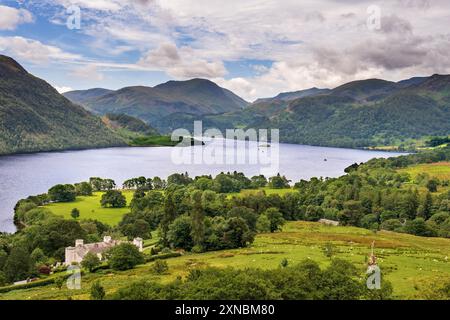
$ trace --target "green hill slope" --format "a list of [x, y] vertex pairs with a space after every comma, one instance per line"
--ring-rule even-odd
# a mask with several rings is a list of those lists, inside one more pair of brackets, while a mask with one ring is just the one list
[[230, 91], [220, 87], [216, 84], [208, 80], [200, 79], [194, 79], [186, 81], [172, 81], [153, 87], [138, 86], [128, 87], [115, 91], [108, 91], [101, 95], [99, 91], [82, 92], [82, 91], [65, 93], [64, 95], [76, 103], [80, 103], [88, 109], [98, 114], [115, 113], [122, 113], [137, 117], [157, 128], [159, 120], [174, 113], [181, 113], [195, 115], [216, 114], [241, 110], [248, 105], [248, 103]]
[[0, 154], [6, 154], [22, 152], [30, 152], [101, 147], [125, 145], [123, 141], [104, 125], [100, 119], [95, 117], [81, 107], [73, 104], [59, 93], [46, 82], [30, 74], [10, 57], [0, 55]]
[[[263, 100], [254, 103], [243, 110], [216, 115], [206, 115], [200, 118], [204, 121], [204, 127], [233, 128], [279, 128], [282, 142], [328, 146], [349, 147], [365, 147], [396, 144], [407, 139], [417, 139], [427, 136], [446, 136], [450, 134], [450, 75], [434, 75], [426, 78], [413, 78], [396, 83], [377, 79], [371, 79], [351, 82], [338, 87], [328, 92], [287, 101], [281, 99]], [[162, 120], [161, 126], [172, 129], [178, 126], [189, 128], [195, 118], [185, 114], [175, 114]]]
[[[442, 277], [450, 273], [448, 260], [450, 240], [439, 238], [426, 238], [385, 231], [374, 233], [368, 230], [354, 227], [333, 227], [310, 222], [288, 222], [281, 232], [257, 235], [254, 244], [248, 248], [227, 250], [197, 254], [186, 254], [182, 256], [168, 259], [169, 271], [162, 275], [156, 275], [150, 271], [153, 263], [148, 263], [127, 271], [102, 270], [96, 273], [86, 273], [83, 277], [81, 290], [57, 289], [54, 284], [29, 289], [15, 290], [0, 294], [0, 299], [61, 299], [66, 300], [69, 296], [73, 299], [89, 299], [91, 285], [99, 279], [107, 294], [112, 294], [120, 288], [130, 285], [130, 281], [139, 282], [147, 280], [159, 283], [167, 283], [179, 277], [186, 277], [190, 270], [197, 268], [213, 267], [222, 268], [231, 267], [243, 270], [247, 268], [278, 269], [282, 259], [286, 258], [290, 264], [294, 266], [305, 259], [316, 261], [323, 267], [329, 266], [331, 260], [325, 256], [323, 247], [327, 242], [335, 245], [335, 253], [333, 257], [343, 259], [355, 264], [362, 278], [367, 268], [367, 260], [372, 242], [375, 241], [375, 251], [383, 276], [392, 283], [395, 299], [432, 299], [431, 293], [442, 284]], [[156, 240], [150, 242], [143, 252], [148, 253]]]

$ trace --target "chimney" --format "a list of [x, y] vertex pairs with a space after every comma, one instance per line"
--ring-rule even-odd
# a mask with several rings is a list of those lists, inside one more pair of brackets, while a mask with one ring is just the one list
[[75, 242], [75, 246], [77, 247], [85, 245], [84, 244], [84, 240], [82, 239], [77, 239]]

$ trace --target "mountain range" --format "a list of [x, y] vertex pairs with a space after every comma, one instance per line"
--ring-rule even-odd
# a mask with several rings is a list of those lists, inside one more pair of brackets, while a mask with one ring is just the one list
[[[436, 75], [428, 77], [417, 77], [397, 82], [375, 79], [360, 80], [347, 83], [331, 90], [321, 89], [313, 89], [292, 93], [293, 99], [285, 98], [291, 96], [288, 92], [273, 98], [258, 100], [243, 110], [216, 115], [194, 116], [187, 114], [176, 114], [164, 119], [160, 126], [163, 131], [181, 127], [192, 130], [193, 120], [202, 120], [204, 128], [215, 127], [223, 130], [227, 128], [279, 128], [282, 142], [316, 145], [358, 148], [363, 147], [397, 145], [408, 139], [417, 139], [427, 136], [447, 136], [450, 132], [450, 75]], [[300, 93], [304, 95], [298, 99], [294, 97]]]
[[145, 121], [160, 130], [159, 121], [163, 118], [175, 113], [181, 113], [199, 116], [209, 114], [218, 114], [228, 112], [240, 111], [245, 108], [248, 104], [247, 102], [230, 91], [220, 87], [212, 81], [201, 79], [193, 79], [186, 81], [172, 81], [152, 87], [140, 86], [127, 87], [116, 91], [99, 88], [81, 91], [74, 91], [63, 94], [73, 102], [81, 105], [95, 114], [103, 115], [109, 113], [118, 113], [125, 114], [139, 118]]
[[213, 127], [223, 130], [233, 128], [279, 128], [282, 142], [341, 147], [366, 147], [394, 144], [409, 139], [417, 139], [426, 136], [447, 136], [450, 132], [450, 76], [436, 74], [429, 77], [416, 77], [397, 82], [375, 79], [353, 81], [331, 89], [314, 88], [292, 92], [285, 92], [271, 98], [259, 99], [250, 104], [230, 91], [221, 87], [209, 80], [195, 79], [184, 81], [172, 81], [153, 87], [137, 86], [114, 90], [99, 88], [69, 92], [61, 95], [45, 81], [30, 74], [12, 58], [0, 55], [0, 154], [126, 145], [126, 136], [166, 134], [177, 128], [192, 130], [194, 120], [202, 120], [204, 129]]
[[0, 154], [4, 154], [71, 149], [78, 149], [125, 145], [124, 141], [104, 125], [102, 121], [80, 106], [74, 104], [60, 94], [48, 83], [30, 74], [12, 58], [0, 54]]

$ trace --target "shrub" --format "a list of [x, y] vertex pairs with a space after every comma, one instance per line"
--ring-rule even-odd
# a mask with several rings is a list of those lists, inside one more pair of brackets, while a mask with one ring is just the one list
[[90, 296], [91, 300], [103, 300], [106, 294], [104, 289], [101, 285], [99, 281], [95, 281], [91, 287], [90, 292]]
[[151, 268], [152, 271], [156, 274], [163, 274], [167, 272], [169, 268], [169, 267], [166, 261], [160, 260], [156, 260], [153, 264]]
[[80, 217], [80, 212], [77, 208], [73, 208], [71, 211], [71, 217], [74, 219], [76, 219]]

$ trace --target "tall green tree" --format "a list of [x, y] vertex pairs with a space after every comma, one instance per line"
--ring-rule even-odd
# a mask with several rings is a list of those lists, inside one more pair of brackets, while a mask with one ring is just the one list
[[204, 223], [205, 215], [204, 210], [202, 204], [202, 192], [199, 190], [194, 190], [191, 194], [192, 210], [191, 214], [192, 224], [192, 237], [195, 247], [202, 248], [204, 242], [205, 232], [205, 221]]

